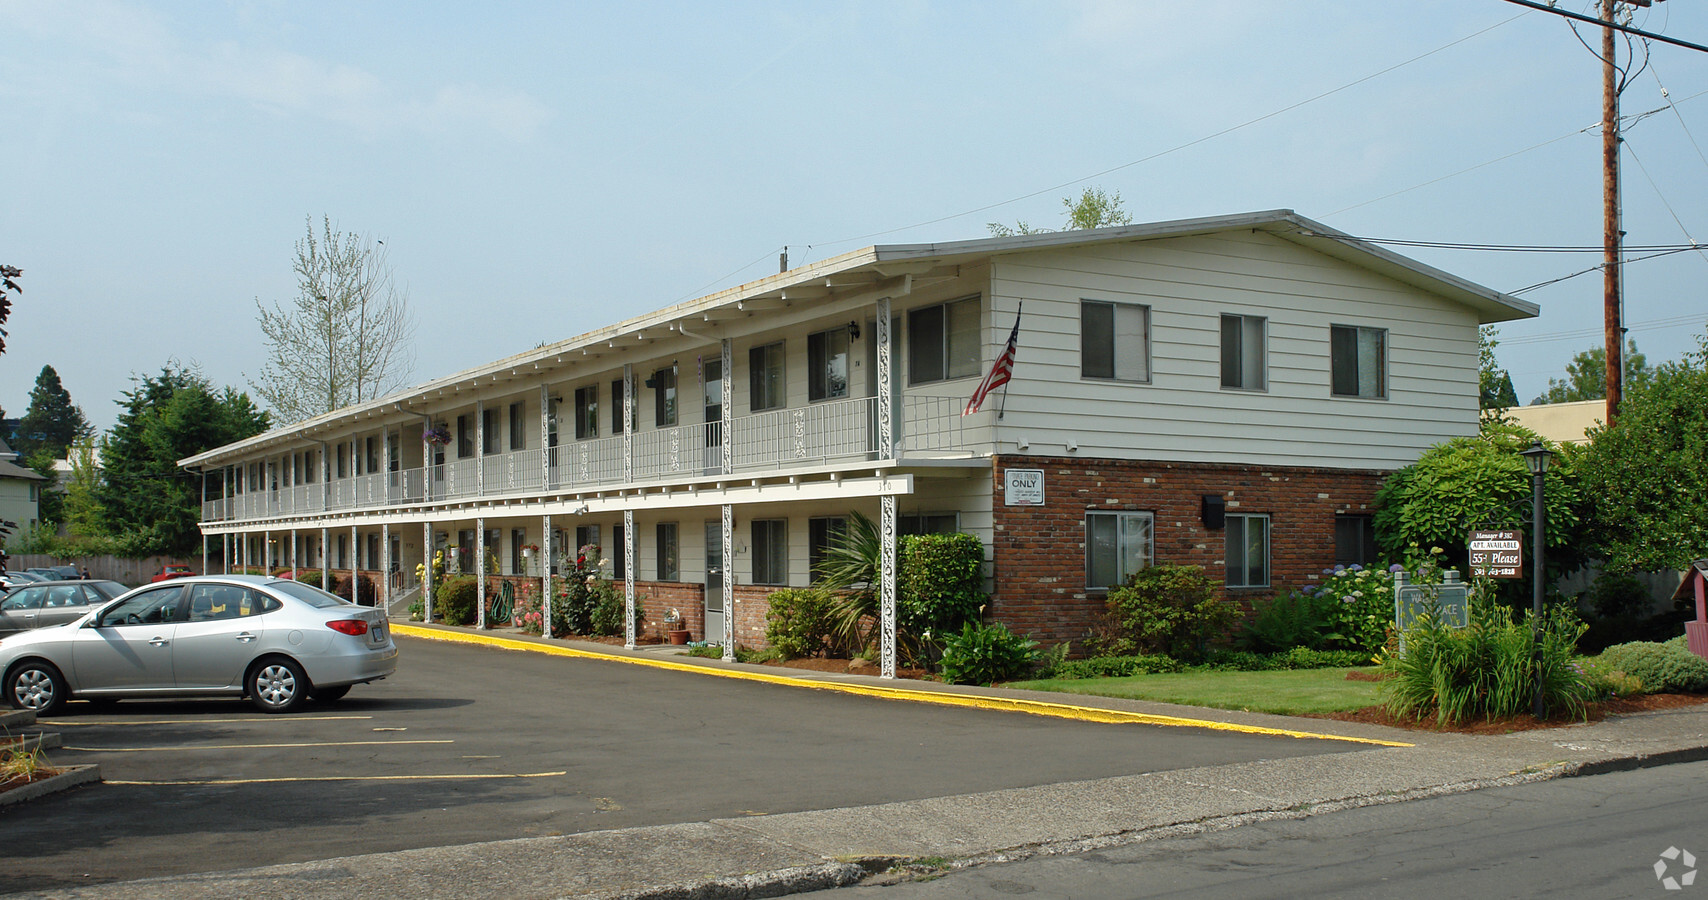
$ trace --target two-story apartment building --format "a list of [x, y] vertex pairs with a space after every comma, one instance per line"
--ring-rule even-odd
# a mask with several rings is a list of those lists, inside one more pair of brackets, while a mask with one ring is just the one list
[[[1104, 589], [1154, 561], [1203, 564], [1237, 600], [1303, 584], [1337, 561], [1369, 560], [1369, 504], [1382, 477], [1436, 443], [1478, 429], [1478, 325], [1537, 315], [1535, 305], [1479, 286], [1285, 211], [937, 244], [872, 246], [640, 316], [180, 461], [207, 479], [203, 531], [230, 563], [394, 570], [401, 584], [436, 550], [454, 551], [459, 567], [495, 556], [503, 572], [547, 578], [579, 545], [597, 545], [650, 620], [676, 608], [700, 638], [762, 644], [766, 594], [780, 586], [809, 584], [813, 563], [853, 510], [877, 520], [886, 534], [955, 529], [978, 535], [988, 550], [993, 616], [1046, 641], [1080, 640], [1101, 613]], [[965, 407], [1020, 315], [1013, 379], [969, 416]], [[893, 600], [893, 561], [885, 559], [883, 593]]]

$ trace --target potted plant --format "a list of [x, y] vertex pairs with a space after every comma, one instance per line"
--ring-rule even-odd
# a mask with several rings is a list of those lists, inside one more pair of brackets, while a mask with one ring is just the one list
[[663, 629], [667, 638], [672, 645], [686, 645], [691, 634], [681, 619], [678, 609], [672, 608], [666, 613], [663, 624]]

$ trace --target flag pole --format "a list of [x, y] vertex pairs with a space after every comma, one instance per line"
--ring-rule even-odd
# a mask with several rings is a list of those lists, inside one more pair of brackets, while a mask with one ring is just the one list
[[[999, 409], [997, 417], [999, 421], [1003, 419], [1005, 411], [1006, 399], [1011, 379], [1004, 382], [1003, 389], [1003, 396], [999, 404]], [[1017, 301], [1017, 309], [1016, 322], [1014, 328], [1015, 333], [1017, 333], [1021, 317], [1021, 312], [1023, 308], [1023, 301]]]

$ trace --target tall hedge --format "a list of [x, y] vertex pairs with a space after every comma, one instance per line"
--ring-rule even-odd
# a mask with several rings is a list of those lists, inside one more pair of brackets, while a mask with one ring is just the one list
[[983, 589], [982, 567], [984, 556], [982, 544], [976, 536], [964, 533], [903, 536], [898, 543], [898, 628], [921, 638], [927, 633], [938, 639], [958, 632], [964, 623], [977, 620], [987, 597]]

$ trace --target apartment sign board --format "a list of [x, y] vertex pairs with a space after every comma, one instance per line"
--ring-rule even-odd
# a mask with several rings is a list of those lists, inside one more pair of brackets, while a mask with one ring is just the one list
[[1005, 506], [1043, 506], [1045, 502], [1045, 488], [1044, 469], [1005, 469]]
[[1471, 531], [1469, 538], [1469, 563], [1472, 576], [1514, 579], [1523, 577], [1522, 566], [1522, 545], [1520, 531], [1511, 530], [1507, 531]]

